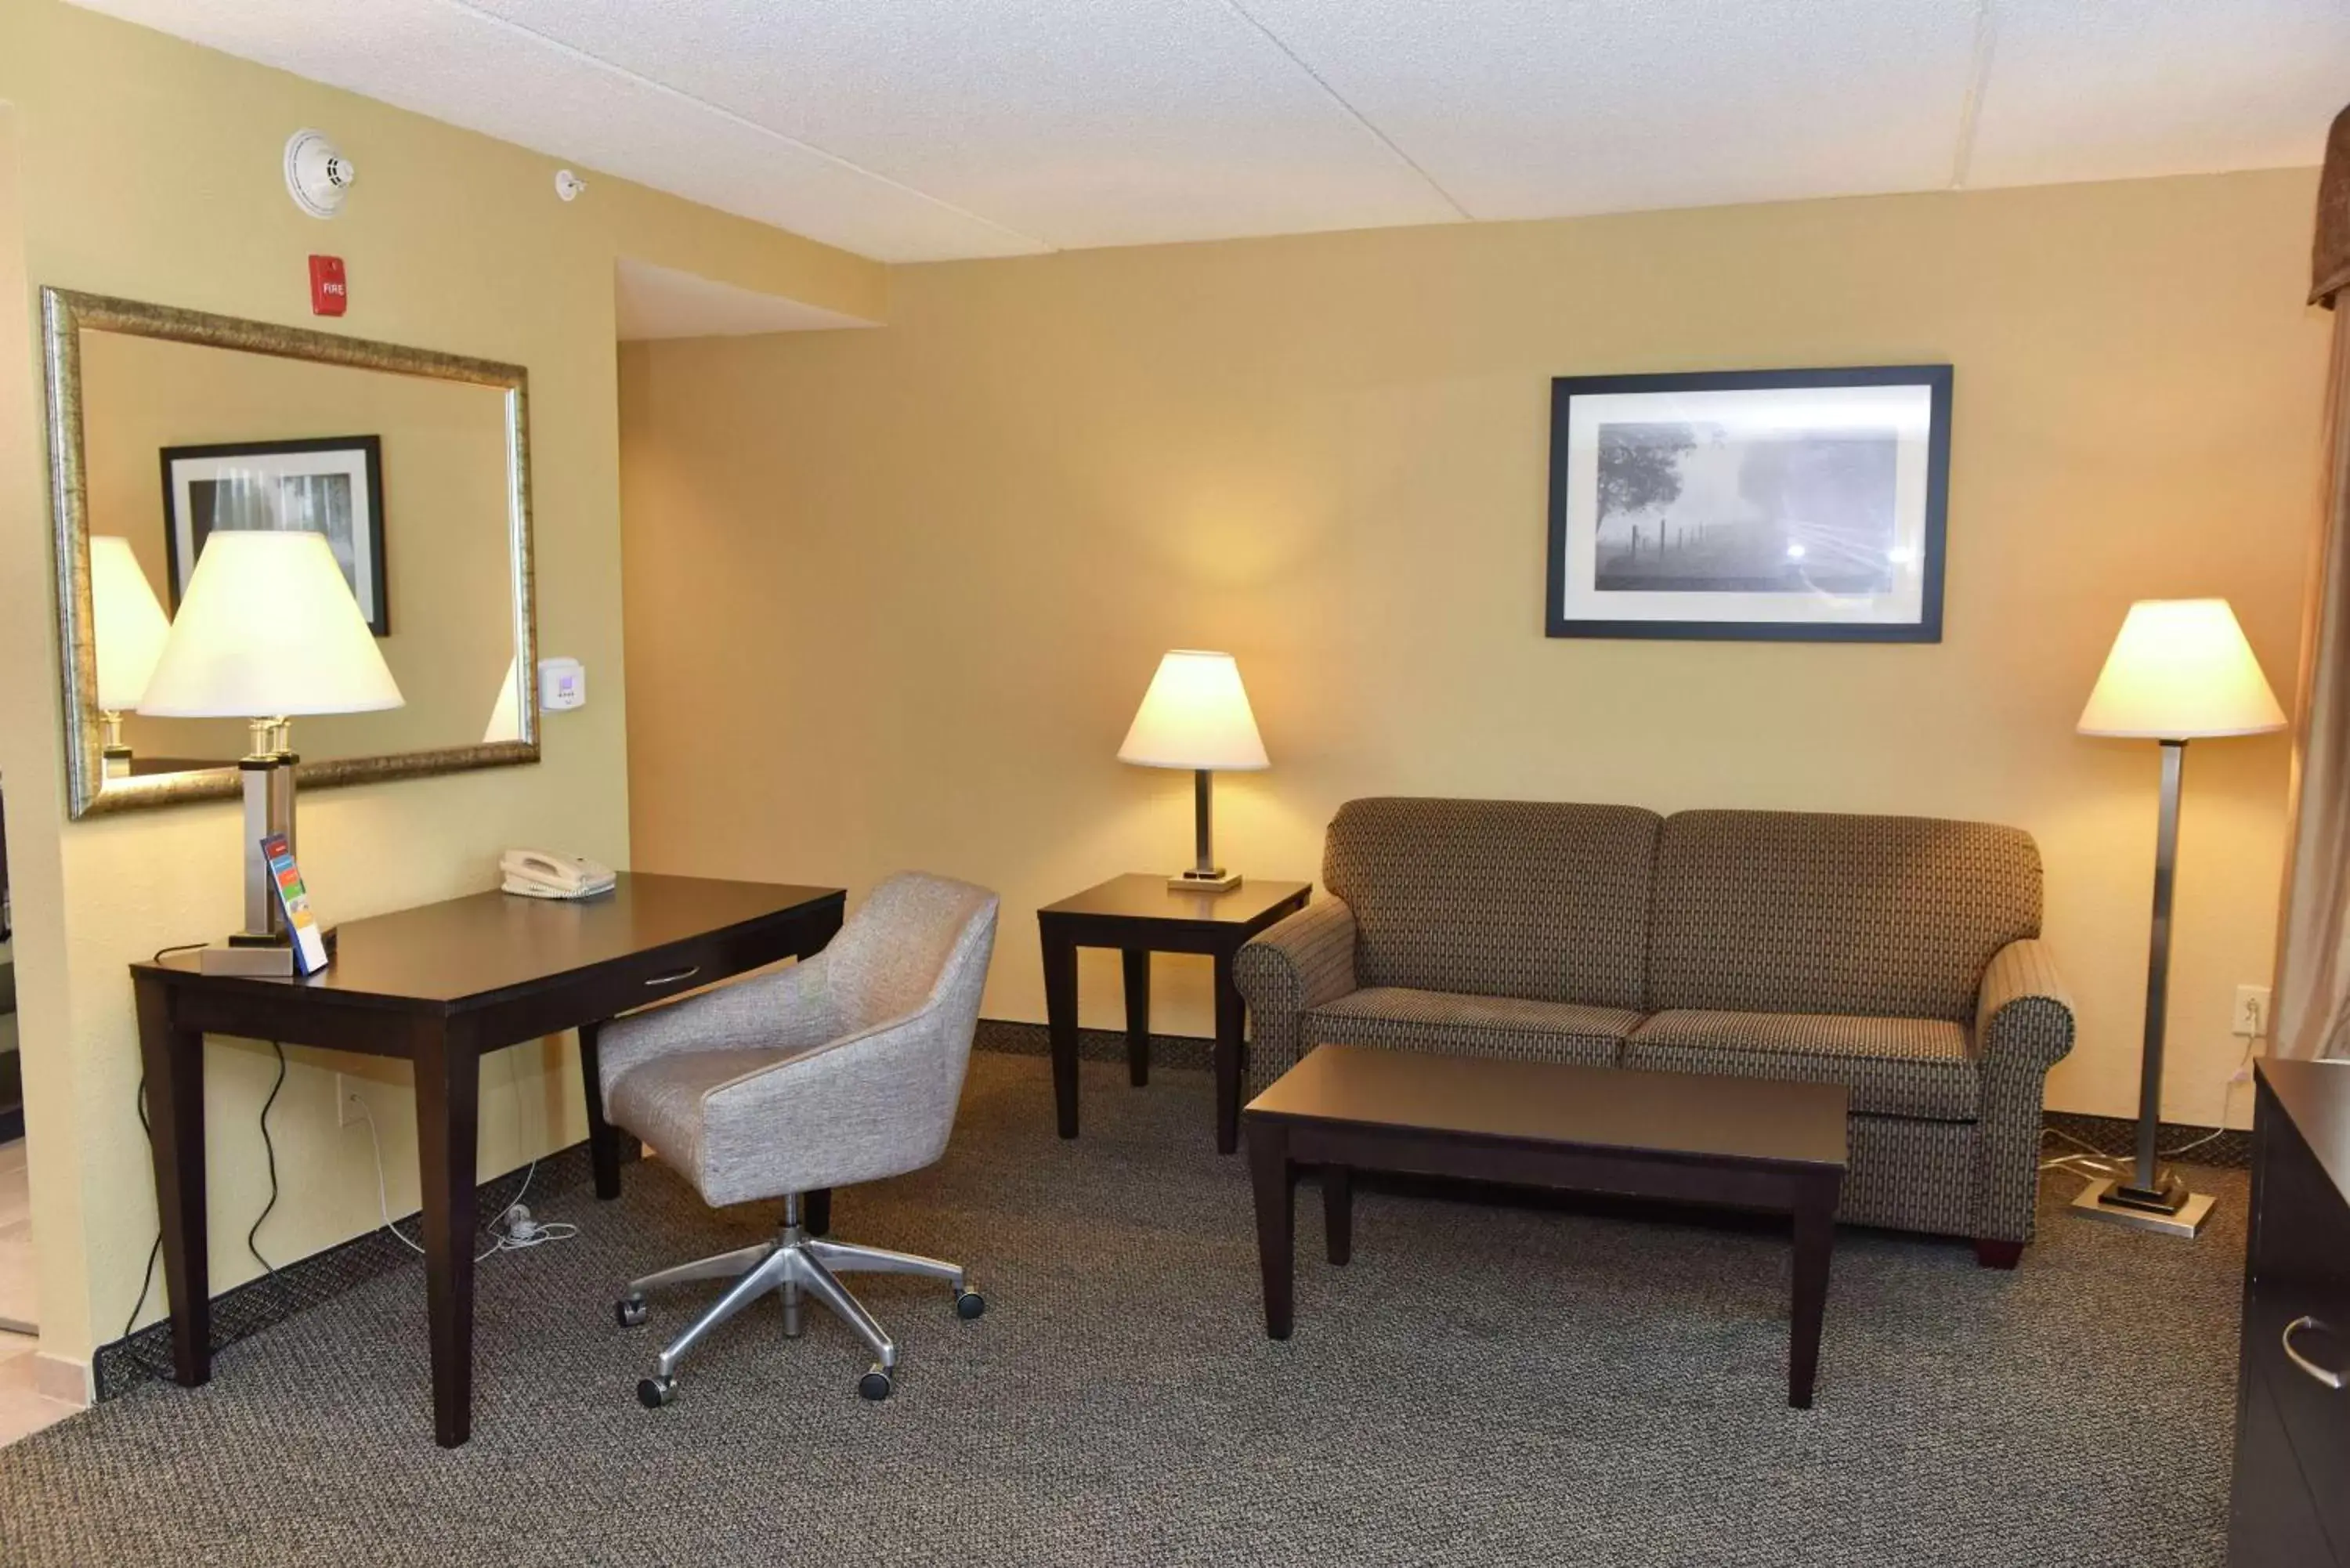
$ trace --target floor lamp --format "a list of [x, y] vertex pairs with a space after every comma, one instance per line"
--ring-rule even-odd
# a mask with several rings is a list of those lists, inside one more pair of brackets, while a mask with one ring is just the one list
[[2189, 1192], [2174, 1173], [2159, 1167], [2158, 1148], [2172, 909], [2184, 754], [2188, 740], [2249, 735], [2280, 730], [2287, 722], [2231, 610], [2224, 598], [2139, 601], [2131, 607], [2077, 726], [2083, 735], [2157, 740], [2161, 746], [2161, 775], [2139, 1106], [2134, 1166], [2127, 1177], [2095, 1181], [2074, 1201], [2076, 1213], [2182, 1237], [2194, 1237], [2210, 1215], [2213, 1198]]

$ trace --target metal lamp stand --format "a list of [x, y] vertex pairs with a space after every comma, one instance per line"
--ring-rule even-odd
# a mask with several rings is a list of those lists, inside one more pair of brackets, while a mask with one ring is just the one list
[[1195, 769], [1195, 867], [1169, 878], [1170, 888], [1200, 892], [1221, 893], [1238, 888], [1243, 881], [1239, 874], [1226, 871], [1214, 864], [1212, 846], [1212, 771], [1206, 769]]
[[2095, 1180], [2073, 1201], [2076, 1214], [2189, 1239], [2196, 1236], [2210, 1216], [2215, 1199], [2189, 1191], [2174, 1173], [2158, 1166], [2158, 1149], [2173, 896], [2185, 741], [2161, 741], [2161, 784], [2138, 1122], [2134, 1168], [2128, 1178]]

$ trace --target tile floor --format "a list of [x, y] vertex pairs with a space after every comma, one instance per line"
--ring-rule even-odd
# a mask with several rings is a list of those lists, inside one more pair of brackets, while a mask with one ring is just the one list
[[75, 1406], [34, 1392], [34, 1351], [37, 1343], [32, 1336], [0, 1332], [0, 1448], [37, 1431], [78, 1412]]
[[[28, 1326], [36, 1320], [25, 1142], [19, 1140], [0, 1146], [0, 1322]], [[30, 1434], [76, 1412], [76, 1407], [35, 1393], [33, 1355], [38, 1342], [32, 1334], [0, 1330], [0, 1447]]]

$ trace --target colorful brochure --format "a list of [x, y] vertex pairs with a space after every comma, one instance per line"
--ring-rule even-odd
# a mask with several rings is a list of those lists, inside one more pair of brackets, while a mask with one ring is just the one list
[[326, 968], [328, 961], [322, 933], [307, 902], [307, 892], [288, 842], [283, 835], [270, 835], [261, 841], [275, 890], [291, 940], [296, 972], [307, 976]]

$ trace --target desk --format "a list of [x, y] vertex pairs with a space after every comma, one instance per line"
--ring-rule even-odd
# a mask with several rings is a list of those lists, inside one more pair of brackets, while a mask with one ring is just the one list
[[602, 1117], [592, 1045], [595, 1024], [666, 995], [822, 949], [841, 926], [845, 895], [837, 889], [622, 873], [612, 893], [582, 902], [550, 902], [491, 892], [340, 925], [335, 963], [317, 975], [297, 979], [201, 974], [193, 952], [133, 966], [177, 1382], [193, 1387], [209, 1380], [210, 1353], [203, 1036], [214, 1033], [409, 1059], [414, 1067], [436, 1439], [443, 1448], [463, 1445], [470, 1436], [479, 1061], [486, 1053], [579, 1027], [598, 1189], [617, 1182], [617, 1146]]
[[1311, 894], [1310, 883], [1249, 879], [1222, 893], [1172, 888], [1162, 875], [1128, 874], [1039, 909], [1058, 1130], [1063, 1138], [1077, 1136], [1077, 947], [1118, 948], [1123, 955], [1130, 1082], [1139, 1086], [1148, 1079], [1149, 955], [1154, 951], [1206, 954], [1213, 959], [1216, 1135], [1219, 1152], [1232, 1153], [1236, 1146], [1244, 1040], [1244, 1006], [1231, 976], [1233, 956], [1253, 937], [1305, 907]]

